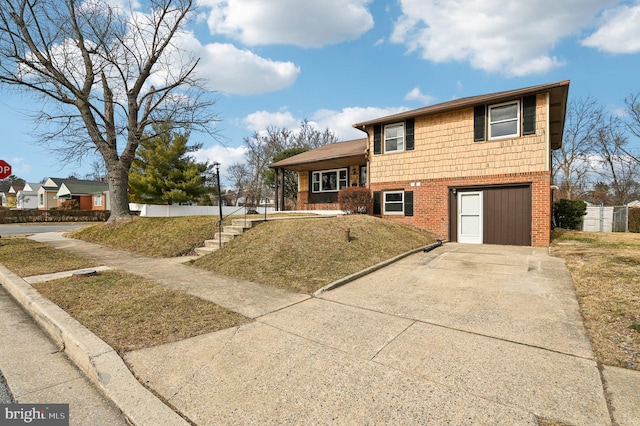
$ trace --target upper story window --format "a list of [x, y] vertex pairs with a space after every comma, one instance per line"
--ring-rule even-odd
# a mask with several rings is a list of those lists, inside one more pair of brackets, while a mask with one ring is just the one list
[[519, 137], [520, 121], [520, 105], [519, 101], [512, 102], [496, 105], [489, 106], [489, 139], [512, 137]]
[[348, 169], [344, 169], [328, 170], [312, 172], [312, 192], [316, 193], [325, 192], [336, 192], [348, 186]]
[[385, 153], [395, 152], [399, 152], [404, 151], [404, 133], [405, 135], [404, 127], [404, 123], [395, 124], [384, 126], [384, 149]]
[[392, 153], [414, 150], [414, 134], [415, 120], [411, 118], [403, 122], [386, 125], [379, 124], [374, 126], [373, 143], [373, 150], [374, 154]]
[[474, 127], [473, 129], [474, 141], [484, 141], [488, 138], [490, 140], [505, 138], [510, 138], [536, 134], [536, 110], [537, 98], [535, 94], [524, 97], [520, 99], [493, 105], [478, 105], [474, 107]]

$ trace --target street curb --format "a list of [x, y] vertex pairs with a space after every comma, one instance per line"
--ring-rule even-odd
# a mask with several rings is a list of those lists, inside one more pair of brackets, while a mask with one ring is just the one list
[[427, 252], [442, 245], [442, 241], [431, 244], [427, 246], [417, 248], [401, 254], [360, 271], [333, 282], [319, 289], [311, 295], [315, 297], [319, 296], [323, 293], [332, 290], [376, 271], [402, 259], [410, 255], [423, 251]]
[[152, 393], [136, 380], [116, 351], [56, 305], [42, 296], [24, 280], [0, 264], [0, 283], [17, 303], [23, 308], [89, 379], [121, 411], [133, 426], [177, 425], [186, 426], [188, 422], [161, 401]]

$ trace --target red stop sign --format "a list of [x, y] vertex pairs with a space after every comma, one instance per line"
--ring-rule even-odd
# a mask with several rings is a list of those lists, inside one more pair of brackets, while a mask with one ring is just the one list
[[10, 165], [3, 160], [0, 160], [0, 179], [4, 179], [8, 177], [12, 174], [12, 170], [11, 165]]

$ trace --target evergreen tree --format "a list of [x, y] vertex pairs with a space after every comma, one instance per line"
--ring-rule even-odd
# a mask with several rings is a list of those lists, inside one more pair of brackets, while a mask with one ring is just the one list
[[181, 133], [171, 130], [170, 124], [159, 124], [153, 126], [155, 136], [143, 139], [138, 150], [129, 175], [130, 198], [132, 202], [159, 204], [170, 204], [184, 203], [196, 201], [211, 191], [206, 185], [207, 177], [211, 172], [211, 167], [207, 162], [199, 163], [189, 154], [201, 148], [201, 144], [188, 145], [189, 133]]

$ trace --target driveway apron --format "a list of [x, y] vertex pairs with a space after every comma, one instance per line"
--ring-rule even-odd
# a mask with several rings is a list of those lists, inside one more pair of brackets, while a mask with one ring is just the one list
[[546, 250], [528, 247], [483, 246], [447, 244], [428, 253], [420, 252], [332, 291], [256, 318], [252, 323], [174, 343], [127, 353], [125, 359], [137, 376], [195, 424], [475, 424], [536, 425], [536, 416], [576, 425], [611, 424], [599, 372], [581, 321], [571, 279], [561, 260], [549, 257]]

